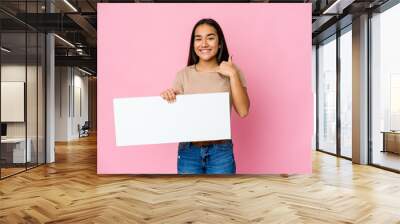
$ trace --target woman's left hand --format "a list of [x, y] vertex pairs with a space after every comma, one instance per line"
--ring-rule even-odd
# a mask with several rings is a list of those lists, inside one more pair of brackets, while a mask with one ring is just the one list
[[222, 75], [230, 77], [238, 73], [238, 71], [236, 67], [233, 63], [232, 60], [232, 56], [230, 56], [228, 60], [229, 61], [222, 61], [219, 66], [217, 70], [217, 72], [221, 74]]

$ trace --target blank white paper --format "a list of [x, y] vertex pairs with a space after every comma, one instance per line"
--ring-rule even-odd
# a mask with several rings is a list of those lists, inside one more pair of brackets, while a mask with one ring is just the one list
[[195, 94], [187, 95], [177, 95], [176, 102], [170, 104], [159, 96], [145, 97], [121, 98], [115, 98], [113, 102], [114, 110], [116, 146], [127, 146], [151, 144], [172, 143], [194, 141], [198, 141], [231, 139], [229, 92], [222, 93]]

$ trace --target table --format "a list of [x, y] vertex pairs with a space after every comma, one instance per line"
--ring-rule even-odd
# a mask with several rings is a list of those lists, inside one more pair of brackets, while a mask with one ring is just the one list
[[[32, 141], [29, 137], [25, 143], [25, 139], [26, 138], [7, 138], [5, 139], [1, 139], [1, 146], [2, 144], [1, 153], [2, 159], [6, 159], [6, 163], [22, 163], [31, 162], [31, 149]], [[27, 145], [27, 149], [25, 152], [25, 146], [26, 142], [28, 143]]]

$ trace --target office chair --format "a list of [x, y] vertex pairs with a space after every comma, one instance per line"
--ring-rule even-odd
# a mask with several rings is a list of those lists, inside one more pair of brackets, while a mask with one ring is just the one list
[[80, 128], [79, 126], [81, 125], [78, 125], [79, 133], [79, 138], [82, 137], [86, 137], [90, 134], [88, 132], [90, 128], [89, 121], [85, 121], [84, 126], [83, 124]]

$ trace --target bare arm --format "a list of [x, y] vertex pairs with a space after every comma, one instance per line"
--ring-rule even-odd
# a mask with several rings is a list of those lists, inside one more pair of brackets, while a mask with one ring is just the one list
[[230, 81], [231, 92], [234, 106], [236, 111], [241, 118], [246, 117], [248, 114], [250, 106], [250, 101], [247, 92], [247, 88], [242, 85], [240, 77], [239, 71], [233, 63], [232, 60], [232, 56], [230, 56], [228, 61], [225, 61], [221, 62], [217, 70], [219, 73], [228, 77], [229, 77]]
[[243, 118], [247, 116], [249, 111], [250, 106], [250, 102], [249, 97], [247, 92], [247, 88], [242, 86], [241, 80], [240, 80], [238, 72], [234, 72], [230, 77], [230, 83], [234, 107], [239, 116]]

